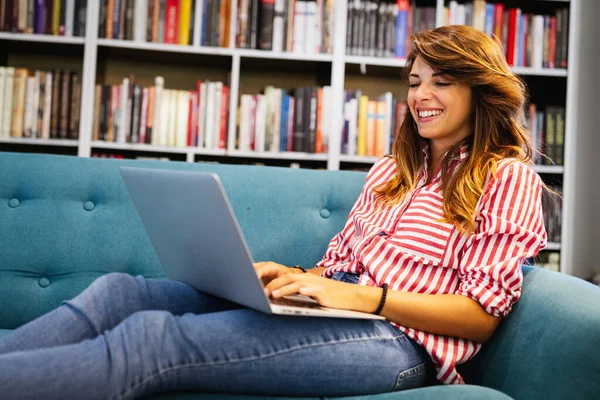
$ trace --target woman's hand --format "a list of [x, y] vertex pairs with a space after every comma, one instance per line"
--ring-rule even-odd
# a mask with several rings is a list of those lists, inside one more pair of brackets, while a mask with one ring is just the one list
[[307, 273], [282, 274], [269, 282], [265, 288], [265, 293], [273, 298], [278, 298], [289, 295], [296, 294], [306, 295], [314, 299], [322, 306], [351, 310], [359, 310], [361, 305], [357, 304], [358, 299], [357, 292], [358, 285], [351, 284], [337, 281]]
[[256, 272], [258, 276], [262, 281], [264, 286], [265, 285], [269, 284], [272, 280], [287, 274], [302, 274], [302, 270], [295, 268], [290, 268], [284, 265], [273, 262], [258, 262], [253, 264]]

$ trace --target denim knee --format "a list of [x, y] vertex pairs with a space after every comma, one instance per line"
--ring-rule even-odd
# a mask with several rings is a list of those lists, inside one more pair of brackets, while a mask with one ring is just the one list
[[134, 276], [124, 273], [115, 272], [103, 275], [98, 278], [85, 290], [93, 292], [97, 294], [105, 295], [110, 292], [115, 292], [126, 293], [129, 291], [134, 289], [136, 285]]

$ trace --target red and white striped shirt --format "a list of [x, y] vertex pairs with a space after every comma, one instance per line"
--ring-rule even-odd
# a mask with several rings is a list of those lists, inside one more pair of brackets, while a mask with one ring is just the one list
[[[545, 247], [547, 238], [544, 226], [541, 202], [542, 180], [530, 167], [514, 159], [499, 160], [496, 175], [489, 178], [476, 207], [475, 230], [469, 234], [463, 234], [452, 224], [438, 221], [443, 217], [440, 170], [427, 186], [427, 149], [416, 189], [408, 194], [402, 202], [393, 206], [385, 206], [375, 200], [374, 188], [393, 178], [397, 168], [392, 157], [381, 158], [371, 169], [361, 193], [350, 213], [344, 229], [332, 239], [324, 256], [317, 266], [327, 267], [322, 276], [330, 277], [338, 271], [360, 274], [359, 284], [371, 286], [388, 283], [389, 289], [426, 294], [459, 294], [475, 299], [490, 315], [506, 317], [520, 297], [523, 277], [521, 267], [525, 258], [532, 257]], [[440, 382], [448, 384], [464, 383], [455, 366], [470, 359], [481, 349], [481, 344], [464, 339], [426, 333], [392, 323], [409, 337], [423, 346], [432, 357]], [[464, 147], [449, 165], [455, 170], [468, 155]]]

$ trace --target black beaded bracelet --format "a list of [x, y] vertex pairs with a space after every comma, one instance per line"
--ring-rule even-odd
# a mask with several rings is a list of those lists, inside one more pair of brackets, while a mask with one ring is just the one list
[[298, 265], [295, 265], [290, 268], [295, 268], [300, 269], [303, 273], [307, 273], [307, 270], [304, 268]]
[[384, 307], [387, 295], [388, 288], [388, 284], [386, 283], [385, 282], [382, 286], [383, 291], [381, 299], [378, 307], [374, 313], [374, 314], [379, 315], [383, 308]]

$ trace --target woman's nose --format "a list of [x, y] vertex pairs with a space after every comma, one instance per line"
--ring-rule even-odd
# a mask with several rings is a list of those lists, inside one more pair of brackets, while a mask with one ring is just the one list
[[421, 83], [417, 88], [415, 95], [416, 100], [420, 101], [423, 100], [428, 100], [431, 96], [431, 89], [429, 85], [424, 83]]

